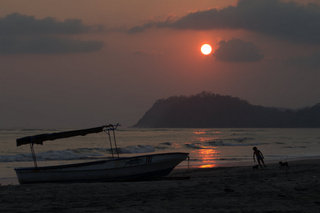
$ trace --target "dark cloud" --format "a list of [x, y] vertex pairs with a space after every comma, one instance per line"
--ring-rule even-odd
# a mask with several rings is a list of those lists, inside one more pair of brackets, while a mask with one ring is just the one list
[[57, 54], [66, 53], [87, 52], [91, 52], [100, 50], [103, 46], [103, 43], [99, 41], [84, 41], [68, 39], [64, 38], [46, 37], [34, 37], [30, 38], [10, 37], [0, 38], [0, 54]]
[[142, 32], [146, 29], [153, 27], [155, 27], [159, 24], [158, 23], [150, 22], [151, 23], [147, 23], [141, 26], [136, 26], [128, 30], [130, 31], [127, 32], [132, 33], [137, 33]]
[[103, 43], [100, 41], [84, 41], [71, 39], [67, 38], [68, 35], [88, 33], [100, 29], [84, 25], [80, 19], [69, 19], [62, 21], [58, 21], [53, 18], [49, 17], [42, 19], [36, 19], [32, 16], [23, 15], [15, 13], [0, 19], [0, 54], [55, 54], [66, 53], [87, 52], [98, 51], [103, 47]]
[[0, 18], [0, 35], [32, 35], [37, 34], [35, 35], [52, 34], [74, 34], [85, 33], [94, 29], [88, 26], [84, 25], [81, 20], [77, 19], [67, 19], [63, 21], [58, 21], [51, 17], [49, 17], [42, 19], [36, 19], [32, 16], [23, 15], [16, 13], [5, 16], [7, 17]]
[[292, 2], [283, 2], [279, 0], [239, 0], [238, 5], [220, 9], [222, 10], [213, 9], [191, 13], [175, 21], [151, 22], [144, 25], [135, 27], [130, 30], [130, 32], [140, 32], [148, 28], [155, 27], [166, 27], [178, 29], [206, 30], [217, 29], [243, 29], [261, 33], [292, 41], [303, 42], [320, 43], [320, 9], [319, 5], [313, 4], [304, 5]]
[[158, 28], [162, 28], [173, 27], [172, 24], [173, 23], [174, 23], [171, 18], [168, 18], [166, 21], [162, 22], [150, 22], [140, 26], [136, 26], [131, 28], [132, 29], [129, 29], [128, 33], [139, 33], [145, 31], [146, 29], [155, 27]]
[[217, 60], [227, 62], [254, 62], [262, 60], [264, 56], [262, 55], [260, 51], [254, 44], [250, 42], [246, 42], [239, 39], [231, 39], [233, 40], [225, 41], [221, 41], [219, 44], [219, 48], [215, 51], [214, 56], [215, 56]]

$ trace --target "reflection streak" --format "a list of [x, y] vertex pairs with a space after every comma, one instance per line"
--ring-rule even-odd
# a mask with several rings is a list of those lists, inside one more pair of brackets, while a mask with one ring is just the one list
[[200, 159], [201, 163], [200, 168], [210, 168], [215, 167], [217, 166], [216, 159], [219, 154], [221, 154], [215, 149], [217, 148], [213, 148], [209, 149], [202, 149], [196, 150], [195, 149], [194, 154], [197, 155], [197, 159]]

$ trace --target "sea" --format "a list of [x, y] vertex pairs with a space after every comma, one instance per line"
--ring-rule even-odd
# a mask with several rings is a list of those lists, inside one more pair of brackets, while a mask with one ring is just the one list
[[[185, 152], [189, 153], [190, 159], [183, 162], [176, 167], [177, 169], [225, 167], [247, 165], [247, 166], [254, 165], [252, 148], [255, 146], [264, 154], [266, 164], [281, 161], [288, 161], [307, 159], [315, 159], [320, 158], [320, 128], [212, 128], [208, 129], [160, 128], [155, 129], [123, 128], [119, 127], [115, 132], [118, 151], [120, 157], [126, 157], [149, 154], [173, 152]], [[112, 159], [112, 152], [114, 157], [119, 157], [110, 148], [109, 136], [104, 132], [87, 135], [50, 141], [46, 141], [41, 145], [34, 145], [38, 166], [59, 165], [81, 162], [93, 161], [99, 159]], [[27, 136], [64, 131], [69, 131], [69, 129], [1, 129], [0, 134], [0, 185], [18, 184], [14, 168], [25, 167], [32, 167], [34, 164], [29, 145], [16, 146], [16, 139]]]

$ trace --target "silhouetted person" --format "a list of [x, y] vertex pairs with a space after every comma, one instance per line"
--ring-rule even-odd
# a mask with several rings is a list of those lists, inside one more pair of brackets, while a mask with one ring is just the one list
[[253, 155], [253, 159], [255, 163], [257, 158], [258, 165], [262, 168], [262, 163], [265, 168], [266, 166], [263, 159], [264, 159], [264, 157], [261, 151], [256, 148], [258, 147], [253, 147], [253, 152], [254, 150]]

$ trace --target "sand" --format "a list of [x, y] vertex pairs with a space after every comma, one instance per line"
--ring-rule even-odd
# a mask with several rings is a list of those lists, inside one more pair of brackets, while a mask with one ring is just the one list
[[268, 165], [267, 169], [252, 169], [252, 167], [244, 167], [176, 170], [166, 179], [154, 181], [132, 182], [89, 183], [55, 184], [10, 185], [0, 187], [0, 212], [79, 212], [183, 212], [301, 212], [320, 212], [320, 160], [307, 160], [303, 161], [289, 162], [290, 168], [280, 169], [278, 164]]

